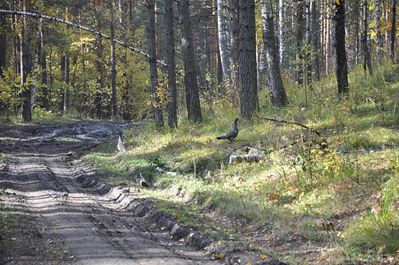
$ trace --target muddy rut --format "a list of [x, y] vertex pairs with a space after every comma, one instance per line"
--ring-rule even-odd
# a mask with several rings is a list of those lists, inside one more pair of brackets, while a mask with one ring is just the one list
[[0, 131], [0, 152], [7, 155], [0, 164], [0, 209], [5, 215], [14, 216], [16, 225], [1, 237], [2, 242], [8, 242], [0, 248], [0, 264], [183, 264], [217, 264], [203, 253], [195, 250], [178, 241], [172, 240], [169, 234], [160, 229], [134, 210], [144, 202], [122, 187], [113, 186], [101, 181], [98, 172], [78, 160], [81, 153], [91, 149], [98, 144], [115, 138], [118, 130], [122, 130], [122, 123], [91, 123], [59, 126], [42, 126], [10, 127]]

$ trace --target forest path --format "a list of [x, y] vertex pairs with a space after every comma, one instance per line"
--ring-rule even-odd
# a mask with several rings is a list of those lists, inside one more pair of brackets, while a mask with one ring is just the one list
[[0, 240], [8, 244], [0, 244], [0, 264], [168, 264], [216, 264], [205, 255], [178, 242], [172, 241], [167, 233], [156, 229], [144, 219], [135, 215], [131, 208], [140, 200], [122, 188], [109, 185], [99, 179], [96, 171], [88, 167], [76, 159], [84, 150], [89, 150], [98, 144], [116, 137], [117, 131], [122, 128], [122, 123], [82, 123], [58, 126], [37, 126], [11, 127], [0, 130], [0, 152], [7, 155], [5, 159], [0, 160], [0, 210], [4, 215], [12, 218], [11, 224], [4, 221], [0, 230]]

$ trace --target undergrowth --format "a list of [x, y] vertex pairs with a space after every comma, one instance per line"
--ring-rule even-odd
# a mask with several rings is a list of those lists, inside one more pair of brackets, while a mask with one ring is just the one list
[[[104, 149], [88, 155], [85, 159], [103, 168], [115, 182], [133, 182], [135, 174], [142, 174], [152, 180], [153, 188], [145, 191], [145, 196], [152, 197], [164, 211], [176, 212], [176, 208], [183, 208], [178, 217], [187, 224], [199, 226], [216, 236], [215, 220], [221, 221], [224, 231], [228, 233], [248, 231], [247, 227], [269, 227], [263, 236], [281, 239], [295, 237], [298, 243], [307, 244], [311, 242], [320, 246], [336, 245], [337, 254], [332, 259], [334, 263], [370, 260], [385, 254], [395, 254], [399, 248], [398, 186], [398, 147], [399, 141], [397, 103], [399, 96], [399, 66], [385, 65], [376, 70], [374, 76], [366, 76], [360, 68], [353, 71], [350, 76], [350, 94], [344, 98], [337, 98], [335, 78], [328, 77], [308, 88], [307, 93], [289, 81], [284, 80], [291, 103], [283, 109], [275, 108], [269, 103], [267, 89], [262, 89], [260, 97], [260, 112], [251, 122], [243, 121], [239, 122], [240, 133], [235, 142], [216, 141], [216, 136], [228, 131], [237, 115], [237, 108], [223, 100], [206, 107], [204, 122], [200, 124], [193, 124], [181, 117], [178, 130], [167, 129], [157, 130], [148, 122], [125, 131], [128, 153], [115, 154], [115, 143]], [[228, 165], [230, 154], [244, 146], [251, 146], [268, 154], [258, 163], [239, 163]], [[269, 117], [299, 122], [322, 132], [320, 137], [299, 127], [267, 122], [262, 117]]]

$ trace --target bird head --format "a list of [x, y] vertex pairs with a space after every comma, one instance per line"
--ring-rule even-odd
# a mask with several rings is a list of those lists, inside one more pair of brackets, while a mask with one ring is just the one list
[[235, 124], [237, 124], [239, 120], [239, 118], [236, 118], [234, 121]]

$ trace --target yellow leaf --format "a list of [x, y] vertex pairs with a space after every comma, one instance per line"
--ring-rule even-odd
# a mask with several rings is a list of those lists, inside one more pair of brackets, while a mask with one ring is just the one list
[[269, 258], [267, 255], [261, 255], [260, 258], [261, 260], [265, 260]]
[[224, 253], [218, 253], [216, 256], [216, 258], [220, 259], [224, 259], [226, 254]]
[[245, 264], [248, 265], [252, 265], [252, 263], [253, 262], [249, 261]]

